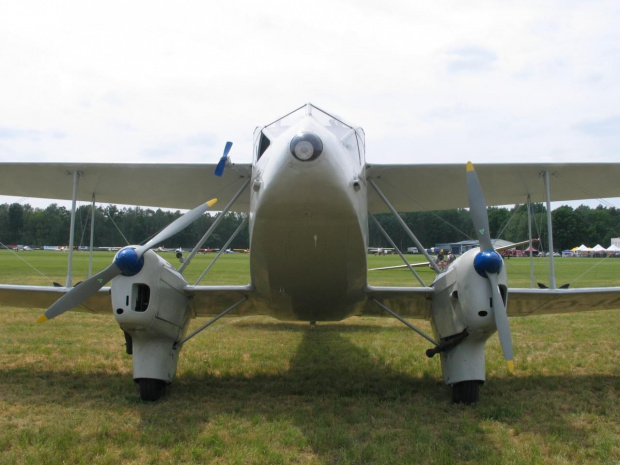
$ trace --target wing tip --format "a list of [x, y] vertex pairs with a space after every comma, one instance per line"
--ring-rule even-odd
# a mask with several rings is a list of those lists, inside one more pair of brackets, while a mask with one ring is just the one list
[[470, 161], [468, 161], [466, 170], [467, 172], [474, 171], [475, 171], [473, 163]]
[[48, 321], [48, 319], [45, 314], [41, 314], [43, 315], [39, 316], [37, 320], [35, 321], [39, 324], [43, 323], [47, 321]]

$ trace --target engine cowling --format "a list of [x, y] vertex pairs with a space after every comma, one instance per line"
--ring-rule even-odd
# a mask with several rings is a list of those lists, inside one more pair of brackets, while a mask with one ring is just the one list
[[149, 331], [178, 340], [188, 322], [188, 299], [183, 290], [187, 284], [186, 280], [167, 262], [152, 251], [147, 251], [144, 256], [144, 265], [141, 271], [133, 276], [119, 276], [112, 281], [111, 291], [113, 310], [117, 321], [123, 330], [130, 332], [138, 330]]
[[133, 353], [134, 379], [157, 379], [170, 383], [176, 371], [179, 349], [176, 344], [186, 333], [190, 318], [189, 300], [184, 291], [187, 281], [170, 264], [152, 251], [147, 251], [144, 255], [144, 265], [138, 273], [132, 276], [118, 276], [111, 282], [111, 294], [114, 315], [120, 327], [131, 337]]
[[[447, 384], [453, 384], [463, 381], [477, 380], [483, 382], [485, 378], [484, 348], [486, 341], [496, 330], [496, 326], [492, 303], [492, 296], [488, 280], [475, 271], [474, 261], [480, 249], [471, 249], [456, 260], [445, 272], [438, 275], [433, 285], [437, 291], [432, 303], [432, 324], [436, 337], [441, 340], [446, 340], [467, 330], [468, 336], [453, 348], [441, 354], [444, 379]], [[499, 290], [505, 303], [507, 299], [507, 275], [503, 266], [498, 277]]]

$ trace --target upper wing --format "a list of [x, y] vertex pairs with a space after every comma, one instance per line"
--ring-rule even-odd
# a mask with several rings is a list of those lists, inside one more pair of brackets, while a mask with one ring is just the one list
[[[94, 193], [95, 202], [186, 209], [190, 209], [211, 198], [218, 198], [223, 207], [250, 176], [252, 168], [250, 164], [234, 164], [226, 168], [222, 177], [214, 176], [215, 164], [118, 164], [56, 163], [1, 163], [0, 168], [0, 195], [4, 195], [58, 199], [72, 199], [73, 187], [73, 174], [76, 170], [80, 173], [77, 192], [77, 201], [92, 201]], [[233, 206], [232, 211], [245, 212], [249, 211], [250, 190], [246, 190]]]
[[[578, 164], [476, 164], [476, 170], [488, 205], [510, 205], [518, 203], [526, 203], [528, 194], [533, 202], [545, 201], [545, 186], [540, 172], [548, 171], [550, 175], [551, 201], [562, 201], [598, 198], [620, 197], [620, 163], [598, 163], [594, 164], [580, 163]], [[383, 165], [368, 165], [366, 175], [373, 179], [398, 212], [440, 210], [469, 207], [467, 195], [465, 163], [461, 164]], [[369, 187], [368, 204], [370, 213], [379, 213], [389, 211], [385, 205], [373, 189]]]

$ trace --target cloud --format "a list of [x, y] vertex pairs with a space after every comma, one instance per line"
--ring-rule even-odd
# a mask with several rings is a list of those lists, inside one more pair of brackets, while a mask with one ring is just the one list
[[447, 54], [449, 61], [447, 67], [448, 71], [453, 74], [465, 72], [474, 72], [485, 71], [491, 69], [498, 58], [496, 53], [492, 50], [477, 46], [469, 46], [450, 50]]
[[165, 141], [154, 147], [147, 148], [143, 150], [143, 154], [150, 158], [154, 158], [181, 157], [185, 162], [189, 156], [214, 152], [216, 145], [219, 140], [214, 134], [204, 133], [199, 133], [191, 134], [181, 139]]
[[56, 130], [41, 130], [17, 128], [8, 127], [4, 126], [0, 126], [0, 139], [7, 140], [27, 140], [33, 142], [39, 142], [43, 139], [62, 139], [67, 136], [64, 132]]
[[584, 133], [590, 136], [597, 137], [603, 137], [618, 136], [620, 133], [620, 115], [616, 115], [607, 118], [586, 120], [575, 125], [575, 128]]

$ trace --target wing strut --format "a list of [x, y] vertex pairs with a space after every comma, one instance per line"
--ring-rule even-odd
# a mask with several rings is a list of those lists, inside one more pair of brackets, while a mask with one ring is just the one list
[[398, 213], [372, 179], [368, 178], [369, 182], [393, 214], [405, 231], [414, 242], [418, 248], [425, 256], [429, 262], [430, 266], [439, 274], [441, 271], [436, 264], [432, 258], [414, 234], [406, 224]]
[[394, 317], [411, 329], [418, 334], [430, 342], [436, 347], [438, 347], [441, 345], [421, 330], [410, 323], [399, 315], [383, 304], [375, 298], [371, 299], [384, 310], [391, 314]]
[[196, 282], [196, 287], [213, 266], [224, 252], [227, 250], [231, 243], [243, 228], [246, 224], [248, 220], [248, 217], [246, 217], [224, 245], [219, 251], [215, 258], [211, 262], [203, 272]]
[[90, 238], [89, 249], [89, 270], [88, 277], [90, 278], [93, 273], [93, 256], [94, 238], [95, 216], [96, 200], [95, 193], [92, 194], [91, 213]]
[[391, 245], [397, 252], [405, 264], [404, 266], [409, 268], [410, 270], [424, 288], [426, 285], [418, 274], [413, 267], [404, 256], [401, 251], [396, 245], [389, 235], [385, 230], [380, 224], [373, 214], [369, 212], [369, 217], [374, 221], [376, 225], [384, 236], [389, 242]]
[[186, 342], [193, 337], [198, 334], [221, 318], [234, 309], [239, 305], [247, 300], [247, 296], [240, 300], [229, 307], [221, 313], [203, 325], [179, 342], [175, 343], [175, 349], [182, 346]]
[[249, 178], [237, 192], [216, 218], [214, 222], [196, 245], [187, 258], [181, 265], [178, 270], [181, 274], [189, 264], [195, 255], [210, 236], [224, 218], [224, 217], [229, 211], [231, 207], [247, 187], [250, 182]]
[[[70, 223], [69, 251], [68, 258], [68, 267], [66, 281], [66, 287], [68, 288], [72, 287], [72, 264], [75, 228], [75, 219], [78, 183], [79, 177], [83, 174], [77, 170], [72, 173], [73, 175], [73, 184], [72, 203]], [[69, 171], [67, 174], [71, 174]]]
[[556, 289], [555, 269], [554, 262], [554, 255], [553, 257], [554, 250], [552, 224], [551, 214], [550, 197], [549, 171], [544, 171], [543, 175], [545, 184], [546, 194], [546, 199], [548, 238], [548, 243], [550, 262], [550, 285], [551, 289]]
[[529, 252], [530, 268], [530, 288], [535, 288], [534, 269], [533, 255], [532, 232], [532, 211], [531, 198], [528, 193], [527, 200], [527, 209], [528, 231], [528, 235], [529, 241], [528, 248]]

